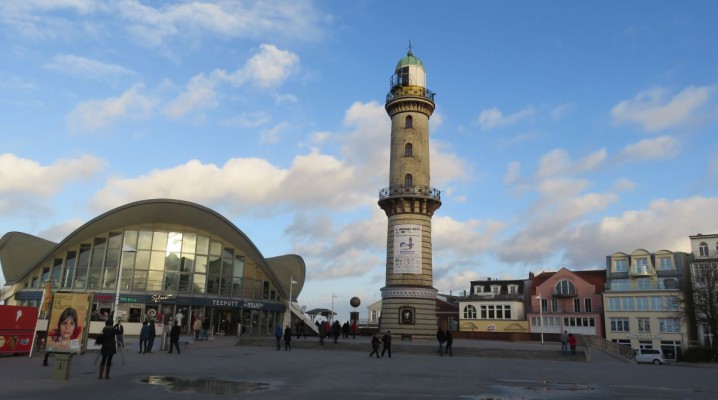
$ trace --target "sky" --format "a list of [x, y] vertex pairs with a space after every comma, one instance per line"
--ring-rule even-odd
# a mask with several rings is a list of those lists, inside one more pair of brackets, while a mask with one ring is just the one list
[[529, 272], [604, 269], [606, 255], [638, 249], [690, 251], [689, 235], [718, 232], [718, 24], [718, 1], [622, 1], [306, 1], [3, 0], [0, 4], [0, 235], [17, 230], [57, 242], [87, 221], [122, 204], [150, 198], [173, 198], [199, 203], [227, 217], [253, 241], [266, 258], [296, 252], [307, 264], [306, 283], [297, 301], [309, 308], [333, 308], [347, 320], [350, 297], [359, 297], [361, 318], [367, 318], [366, 306], [379, 300], [385, 282], [387, 218], [377, 204], [379, 190], [389, 185], [390, 120], [383, 107], [395, 66], [411, 46], [426, 68], [428, 88], [436, 93], [436, 110], [430, 121], [431, 186], [441, 190], [442, 205], [432, 219], [433, 285], [442, 293], [460, 294], [477, 279], [527, 279]]

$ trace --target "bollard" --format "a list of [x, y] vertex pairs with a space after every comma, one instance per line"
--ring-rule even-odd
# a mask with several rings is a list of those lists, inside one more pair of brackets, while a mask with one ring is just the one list
[[55, 353], [55, 359], [53, 364], [52, 373], [52, 380], [68, 380], [70, 372], [71, 366], [71, 361], [73, 354]]

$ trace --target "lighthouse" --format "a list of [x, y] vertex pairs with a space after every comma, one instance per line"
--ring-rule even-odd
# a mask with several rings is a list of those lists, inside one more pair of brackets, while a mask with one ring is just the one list
[[434, 93], [426, 88], [426, 74], [422, 61], [414, 55], [410, 47], [406, 56], [400, 59], [390, 80], [390, 88], [386, 98], [385, 108], [391, 120], [389, 186], [380, 190], [378, 203], [388, 218], [387, 237], [386, 282], [382, 290], [381, 331], [391, 330], [392, 334], [403, 339], [430, 339], [435, 337], [438, 326], [436, 316], [436, 299], [437, 291], [433, 286], [431, 226], [433, 213], [441, 206], [440, 191], [430, 185], [429, 119], [435, 108]]

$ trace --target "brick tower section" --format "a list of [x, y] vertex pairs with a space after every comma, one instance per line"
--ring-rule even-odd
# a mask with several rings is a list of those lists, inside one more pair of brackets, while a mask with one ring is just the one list
[[432, 255], [432, 216], [441, 205], [440, 192], [430, 186], [429, 131], [429, 119], [435, 109], [433, 93], [425, 88], [425, 76], [422, 62], [410, 52], [400, 61], [392, 78], [385, 108], [391, 120], [390, 185], [379, 192], [379, 205], [388, 217], [387, 238], [386, 285], [381, 289], [382, 303], [380, 326], [381, 331], [391, 330], [393, 337], [412, 340], [435, 339], [437, 327], [436, 310], [436, 290], [433, 286]]

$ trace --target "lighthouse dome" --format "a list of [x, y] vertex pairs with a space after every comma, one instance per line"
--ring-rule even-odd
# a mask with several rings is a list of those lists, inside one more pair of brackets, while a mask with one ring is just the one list
[[393, 88], [397, 86], [418, 86], [424, 88], [426, 87], [426, 75], [423, 63], [418, 57], [414, 56], [413, 52], [409, 50], [406, 56], [399, 60], [396, 66], [395, 73], [392, 77], [391, 82], [391, 87]]
[[396, 70], [398, 70], [402, 67], [407, 66], [418, 66], [422, 68], [423, 69], [424, 67], [422, 62], [418, 57], [414, 56], [412, 51], [410, 50], [409, 50], [406, 56], [399, 60], [398, 64], [397, 62]]

